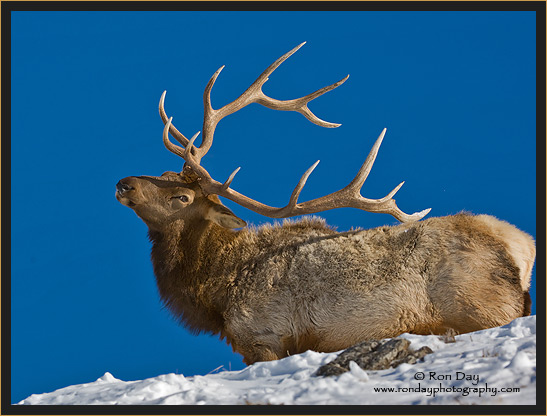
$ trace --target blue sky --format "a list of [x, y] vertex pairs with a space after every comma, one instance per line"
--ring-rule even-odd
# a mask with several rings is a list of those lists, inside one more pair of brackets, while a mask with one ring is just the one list
[[[12, 16], [11, 187], [12, 401], [72, 384], [93, 381], [108, 371], [123, 380], [140, 379], [166, 373], [205, 374], [219, 367], [243, 369], [241, 357], [212, 335], [193, 336], [177, 324], [159, 302], [150, 260], [146, 225], [114, 198], [114, 186], [121, 177], [181, 170], [182, 160], [165, 149], [161, 139], [163, 125], [156, 109], [161, 93], [167, 89], [166, 110], [187, 137], [202, 129], [202, 92], [212, 73], [225, 64], [211, 95], [216, 108], [236, 98], [271, 62], [303, 41], [308, 43], [273, 73], [263, 90], [272, 97], [286, 99], [302, 96], [351, 74], [346, 84], [312, 102], [309, 107], [322, 119], [343, 124], [337, 129], [319, 128], [297, 113], [275, 112], [255, 104], [223, 120], [218, 127], [214, 145], [202, 163], [217, 180], [224, 180], [238, 165], [242, 167], [231, 187], [264, 203], [284, 206], [301, 174], [317, 160], [321, 160], [300, 197], [307, 200], [338, 190], [352, 179], [384, 126], [388, 130], [376, 162], [362, 192], [365, 197], [381, 198], [403, 180], [407, 181], [396, 197], [399, 207], [409, 213], [432, 207], [431, 217], [466, 211], [490, 214], [510, 222], [536, 237], [535, 59], [535, 12], [348, 12], [14, 12]], [[342, 208], [320, 214], [341, 231], [356, 226], [367, 228], [398, 222], [390, 216]], [[227, 201], [226, 205], [247, 222], [261, 224], [270, 220]]]

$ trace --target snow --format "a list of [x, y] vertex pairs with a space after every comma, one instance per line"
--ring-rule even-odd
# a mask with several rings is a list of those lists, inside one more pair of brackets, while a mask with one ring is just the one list
[[[454, 342], [445, 343], [439, 336], [400, 335], [410, 341], [412, 350], [428, 345], [434, 352], [426, 356], [424, 361], [413, 365], [407, 364], [381, 371], [365, 371], [352, 361], [349, 372], [333, 377], [318, 377], [312, 376], [320, 366], [334, 359], [338, 353], [321, 353], [310, 351], [276, 361], [256, 363], [240, 371], [222, 371], [214, 374], [186, 377], [180, 374], [168, 374], [139, 381], [122, 381], [107, 373], [94, 382], [66, 387], [50, 393], [34, 394], [18, 403], [22, 405], [181, 405], [186, 404], [209, 405], [235, 404], [336, 405], [380, 405], [455, 404], [496, 405], [501, 404], [536, 405], [536, 316], [531, 316], [518, 319], [504, 326], [456, 336]], [[376, 389], [393, 389], [392, 393]]]

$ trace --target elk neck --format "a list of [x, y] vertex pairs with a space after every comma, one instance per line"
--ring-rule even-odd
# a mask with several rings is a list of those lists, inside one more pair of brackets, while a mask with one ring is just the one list
[[[187, 226], [181, 221], [177, 221], [160, 231], [149, 229], [149, 236], [152, 243], [151, 256], [160, 296], [165, 305], [180, 322], [192, 332], [197, 333], [203, 331], [215, 333], [221, 332], [224, 324], [223, 312], [226, 308], [227, 298], [228, 277], [218, 269], [219, 257], [224, 247], [232, 245], [240, 232], [223, 228], [207, 220], [198, 220]], [[224, 266], [229, 262], [229, 257], [222, 254]]]

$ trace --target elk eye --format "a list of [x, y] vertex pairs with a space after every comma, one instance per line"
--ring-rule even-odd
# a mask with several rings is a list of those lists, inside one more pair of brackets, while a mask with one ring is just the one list
[[189, 197], [186, 195], [182, 195], [180, 196], [174, 197], [180, 200], [185, 203], [189, 201]]

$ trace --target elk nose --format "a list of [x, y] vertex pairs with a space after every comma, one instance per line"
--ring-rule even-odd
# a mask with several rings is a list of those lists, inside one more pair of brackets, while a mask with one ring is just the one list
[[117, 192], [121, 195], [133, 189], [135, 189], [127, 184], [126, 184], [121, 181], [119, 181], [116, 185]]

